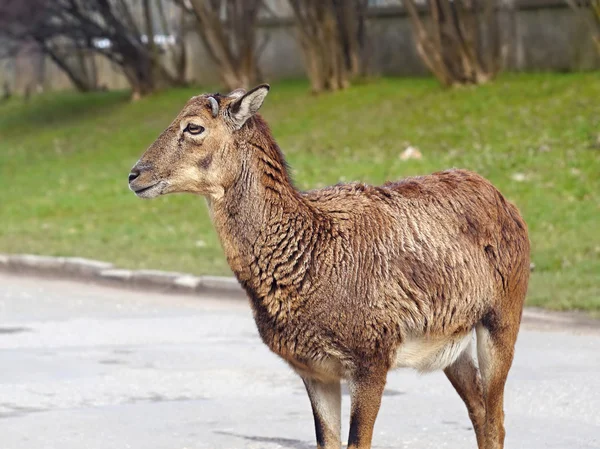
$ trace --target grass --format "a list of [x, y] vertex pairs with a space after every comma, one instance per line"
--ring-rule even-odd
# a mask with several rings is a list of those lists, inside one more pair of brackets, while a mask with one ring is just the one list
[[[535, 266], [528, 299], [530, 305], [559, 309], [600, 310], [600, 105], [600, 78], [597, 73], [571, 74], [506, 75], [490, 86], [443, 91], [432, 79], [383, 79], [338, 93], [316, 97], [308, 95], [305, 82], [285, 82], [274, 85], [263, 111], [289, 161], [298, 187], [307, 189], [343, 181], [358, 180], [375, 183], [452, 167], [470, 168], [486, 176], [520, 207], [529, 225]], [[127, 188], [126, 179], [130, 167], [198, 88], [168, 91], [130, 104], [124, 92], [90, 94], [58, 93], [34, 98], [28, 105], [17, 99], [0, 104], [0, 252], [22, 252], [55, 255], [75, 255], [112, 261], [121, 266], [228, 275], [229, 271], [202, 200], [191, 196], [169, 196], [151, 201], [139, 201]], [[419, 148], [424, 158], [402, 162], [399, 155], [409, 144]]]

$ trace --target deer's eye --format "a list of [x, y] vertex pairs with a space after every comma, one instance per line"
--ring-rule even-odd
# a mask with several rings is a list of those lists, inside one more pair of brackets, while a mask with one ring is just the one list
[[197, 135], [201, 134], [204, 130], [205, 128], [199, 125], [193, 123], [189, 123], [185, 129], [185, 131], [193, 135]]

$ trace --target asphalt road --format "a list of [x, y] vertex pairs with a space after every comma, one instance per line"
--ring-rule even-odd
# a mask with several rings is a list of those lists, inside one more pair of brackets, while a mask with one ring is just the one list
[[[301, 382], [286, 365], [264, 347], [257, 335], [248, 305], [241, 301], [143, 293], [64, 281], [43, 280], [0, 274], [0, 449], [237, 449], [314, 448], [312, 414]], [[520, 335], [516, 358], [508, 383], [506, 397], [507, 448], [543, 449], [600, 449], [600, 332], [588, 331], [579, 335], [570, 330], [539, 331], [526, 329]], [[375, 431], [374, 448], [476, 448], [476, 444], [464, 406], [441, 372], [423, 376], [407, 370], [391, 373]], [[344, 395], [344, 434], [347, 429], [349, 396]]]

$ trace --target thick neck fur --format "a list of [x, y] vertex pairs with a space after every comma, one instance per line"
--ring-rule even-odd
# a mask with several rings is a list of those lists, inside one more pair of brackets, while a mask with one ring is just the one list
[[236, 144], [243, 157], [242, 168], [234, 184], [217, 200], [209, 202], [212, 217], [231, 269], [256, 303], [267, 308], [274, 314], [278, 314], [286, 298], [294, 297], [294, 289], [301, 284], [305, 271], [300, 269], [308, 262], [312, 245], [305, 239], [298, 241], [298, 230], [315, 228], [311, 223], [315, 215], [291, 182], [285, 161], [266, 124], [259, 116], [254, 116], [240, 131]]

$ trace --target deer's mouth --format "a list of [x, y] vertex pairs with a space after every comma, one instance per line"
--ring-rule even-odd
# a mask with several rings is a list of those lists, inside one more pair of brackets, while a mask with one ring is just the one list
[[152, 185], [138, 188], [136, 187], [130, 186], [130, 188], [138, 197], [143, 198], [153, 198], [158, 196], [162, 194], [165, 188], [165, 184], [162, 180], [158, 182], [153, 184]]

